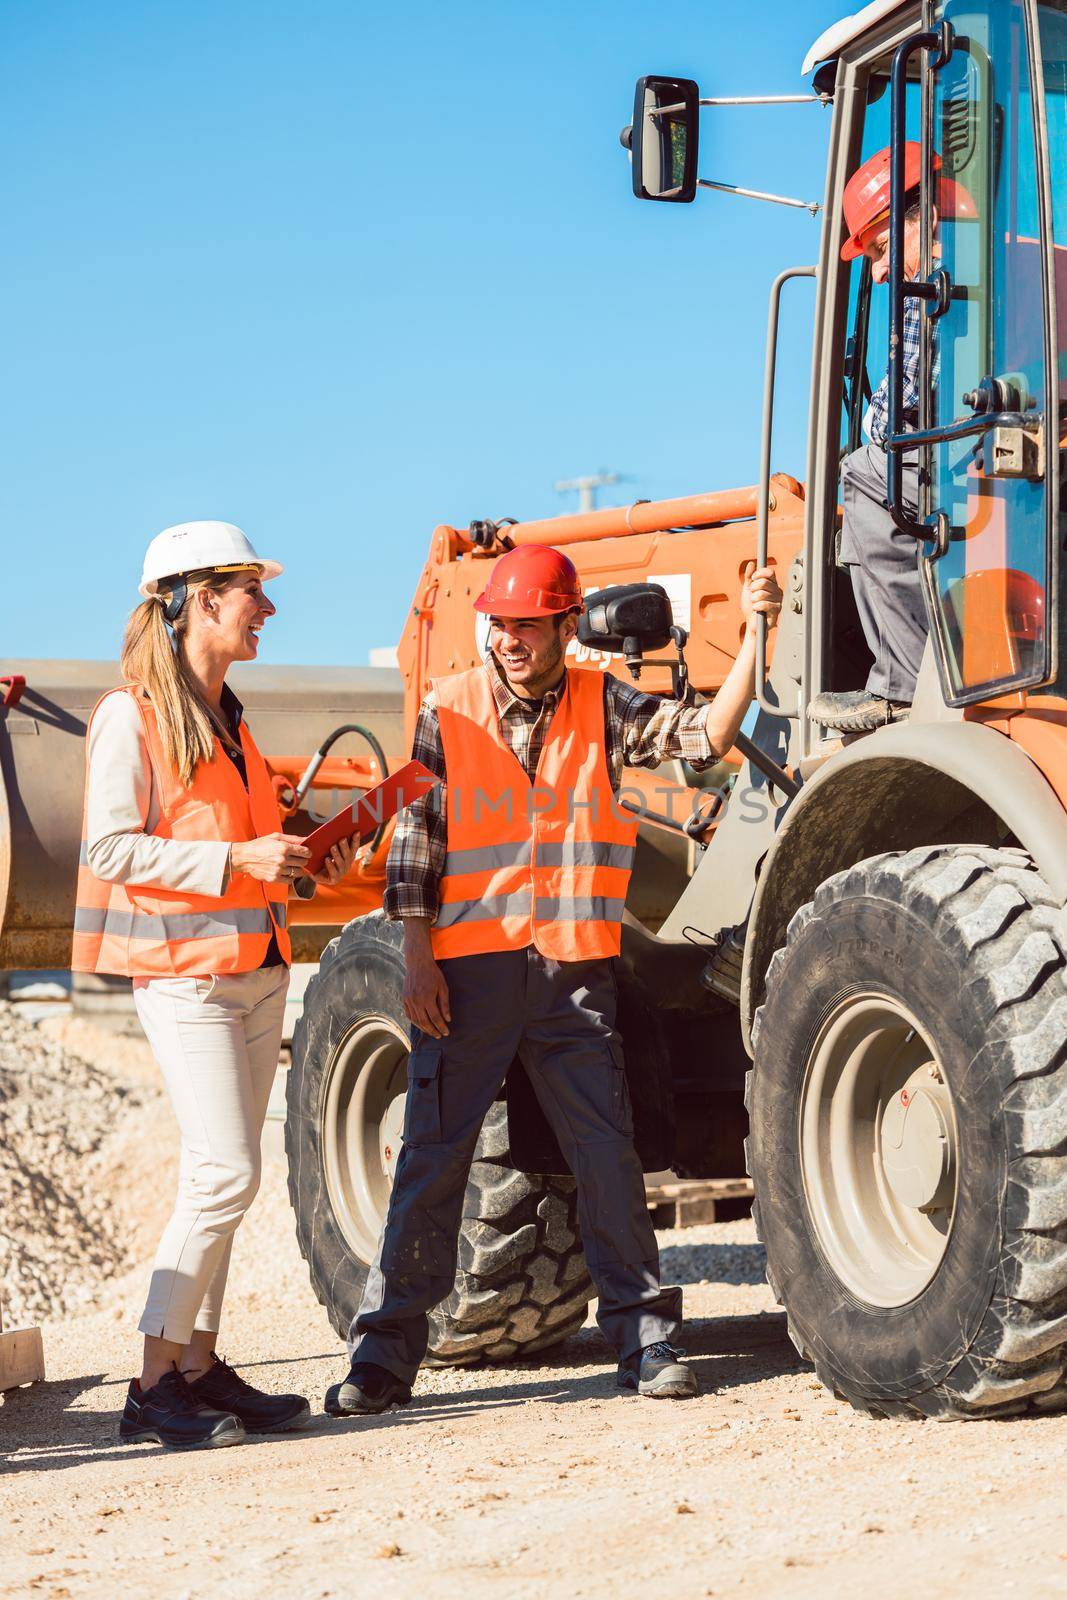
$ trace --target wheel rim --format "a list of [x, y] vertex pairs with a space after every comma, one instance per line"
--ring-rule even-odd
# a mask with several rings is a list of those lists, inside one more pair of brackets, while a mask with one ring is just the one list
[[958, 1141], [953, 1100], [939, 1059], [915, 1017], [894, 998], [865, 992], [842, 1001], [826, 1020], [809, 1055], [799, 1106], [799, 1140], [805, 1196], [818, 1241], [830, 1266], [854, 1297], [875, 1307], [902, 1307], [917, 1298], [936, 1275], [950, 1238], [958, 1185]]
[[321, 1115], [321, 1145], [328, 1194], [337, 1223], [353, 1255], [367, 1263], [373, 1259], [384, 1220], [401, 1141], [409, 1041], [401, 1029], [387, 1017], [373, 1016], [360, 1019], [345, 1035], [327, 1068]]

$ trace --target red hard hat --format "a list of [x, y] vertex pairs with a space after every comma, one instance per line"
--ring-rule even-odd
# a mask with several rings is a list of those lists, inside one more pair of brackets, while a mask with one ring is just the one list
[[482, 613], [510, 618], [546, 616], [582, 608], [583, 604], [577, 571], [570, 559], [554, 548], [534, 544], [518, 546], [505, 554], [495, 564], [486, 587], [474, 603], [475, 609]]
[[1010, 626], [1015, 637], [1026, 642], [1037, 643], [1043, 639], [1046, 631], [1046, 599], [1044, 585], [1031, 574], [1010, 568], [1006, 574], [1006, 603]]
[[[888, 220], [890, 205], [890, 149], [887, 145], [859, 167], [846, 184], [843, 197], [844, 217], [850, 234], [840, 252], [842, 260], [852, 260], [863, 254], [866, 237], [875, 227], [883, 225]], [[940, 214], [947, 218], [976, 218], [977, 210], [973, 198], [964, 186], [949, 178], [941, 178], [938, 185], [937, 202]], [[904, 168], [904, 191], [918, 187], [921, 176], [921, 145], [916, 140], [905, 143]], [[935, 153], [933, 157], [933, 171], [938, 172], [941, 166], [941, 158]]]
[[990, 617], [1005, 618], [1009, 636], [1015, 641], [1026, 644], [1038, 644], [1043, 640], [1046, 630], [1046, 597], [1044, 584], [1030, 573], [1016, 569], [993, 568], [968, 573], [950, 586], [947, 596], [957, 626], [963, 631], [965, 614], [968, 607], [973, 609], [976, 626], [988, 625]]

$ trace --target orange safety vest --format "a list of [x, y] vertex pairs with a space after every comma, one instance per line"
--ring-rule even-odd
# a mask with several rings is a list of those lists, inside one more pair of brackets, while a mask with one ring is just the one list
[[544, 742], [533, 783], [503, 737], [488, 670], [480, 667], [434, 682], [446, 774], [447, 856], [439, 887], [440, 908], [431, 932], [432, 949], [438, 959], [534, 946], [552, 960], [571, 961], [608, 957], [619, 954], [623, 909], [634, 856], [637, 820], [617, 806], [607, 763], [603, 675], [597, 670], [571, 668]]
[[[83, 821], [71, 968], [75, 971], [139, 977], [204, 976], [251, 971], [263, 964], [273, 930], [283, 962], [290, 963], [291, 951], [286, 926], [287, 884], [266, 884], [241, 873], [233, 874], [223, 895], [216, 897], [101, 880], [88, 869], [86, 826]], [[130, 693], [141, 715], [160, 813], [154, 836], [184, 840], [247, 841], [280, 829], [280, 813], [268, 769], [243, 720], [239, 730], [249, 788], [217, 739], [213, 759], [199, 763], [190, 785], [183, 785], [164, 754], [153, 706], [141, 690], [128, 686], [110, 693]]]

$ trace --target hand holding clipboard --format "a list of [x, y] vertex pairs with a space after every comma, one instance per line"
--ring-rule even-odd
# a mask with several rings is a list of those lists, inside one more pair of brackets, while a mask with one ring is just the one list
[[355, 838], [360, 844], [371, 838], [382, 824], [415, 799], [441, 781], [420, 762], [412, 760], [365, 793], [355, 804], [346, 807], [300, 842], [311, 852], [302, 869], [311, 876], [321, 870], [333, 846], [343, 840]]

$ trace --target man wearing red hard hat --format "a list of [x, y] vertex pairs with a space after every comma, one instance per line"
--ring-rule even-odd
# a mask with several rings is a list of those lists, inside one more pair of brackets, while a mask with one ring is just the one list
[[696, 1393], [696, 1379], [676, 1343], [681, 1324], [681, 1290], [661, 1287], [655, 1235], [649, 1221], [618, 1032], [614, 965], [637, 833], [636, 817], [616, 803], [623, 765], [651, 767], [676, 757], [704, 769], [731, 747], [754, 692], [756, 614], [776, 622], [783, 598], [770, 568], [751, 574], [740, 601], [747, 627], [734, 664], [712, 703], [698, 707], [644, 693], [600, 669], [566, 666], [583, 604], [577, 572], [568, 557], [551, 548], [522, 544], [499, 557], [475, 606], [489, 618], [489, 652], [483, 665], [436, 681], [421, 708], [412, 752], [442, 780], [399, 821], [388, 861], [385, 913], [404, 922], [405, 1007], [413, 1028], [404, 1136], [381, 1245], [350, 1333], [351, 1371], [325, 1398], [333, 1415], [376, 1413], [406, 1402], [427, 1346], [427, 1315], [453, 1288], [464, 1191], [481, 1124], [518, 1055], [577, 1183], [580, 1228], [587, 1264], [599, 1297], [598, 1322], [619, 1357], [618, 1385], [653, 1397], [682, 1398]]
[[[843, 518], [840, 560], [849, 570], [864, 635], [875, 659], [864, 690], [822, 693], [811, 701], [808, 715], [819, 724], [845, 732], [864, 732], [908, 715], [928, 634], [915, 540], [896, 527], [887, 505], [887, 460], [884, 444], [888, 421], [888, 372], [873, 396], [863, 425], [872, 442], [846, 457], [841, 468]], [[842, 203], [849, 235], [840, 252], [843, 260], [868, 257], [874, 283], [885, 284], [889, 274], [890, 152], [887, 146], [861, 165], [846, 184]], [[920, 216], [918, 202], [922, 147], [914, 140], [905, 146], [904, 276], [911, 281], [918, 276], [920, 260]], [[918, 426], [921, 301], [909, 298], [906, 302], [903, 336], [904, 378], [904, 427], [910, 431]], [[934, 217], [974, 218], [977, 208], [964, 186], [940, 175], [940, 157], [934, 156], [938, 199]], [[902, 459], [902, 490], [906, 509], [915, 517], [918, 504], [918, 451], [906, 451]]]

